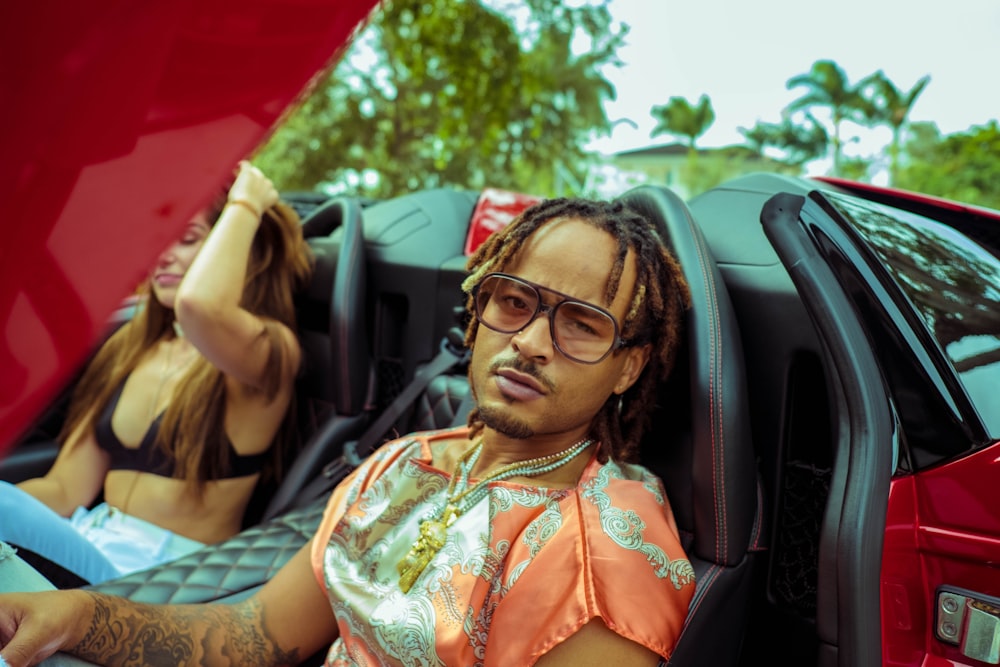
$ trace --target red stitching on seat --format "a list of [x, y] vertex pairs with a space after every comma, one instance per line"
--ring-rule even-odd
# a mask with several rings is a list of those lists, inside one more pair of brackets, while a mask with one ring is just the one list
[[709, 325], [709, 418], [712, 447], [712, 483], [715, 514], [716, 538], [715, 553], [717, 561], [724, 561], [728, 550], [728, 531], [725, 480], [725, 441], [722, 392], [721, 344], [722, 344], [717, 292], [713, 274], [708, 268], [707, 249], [689, 213], [686, 220], [695, 244], [699, 266], [706, 289], [707, 314]]

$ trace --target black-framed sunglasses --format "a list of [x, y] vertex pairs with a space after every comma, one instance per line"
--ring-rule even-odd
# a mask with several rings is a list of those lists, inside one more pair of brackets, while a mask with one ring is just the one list
[[[620, 337], [620, 328], [614, 316], [604, 308], [579, 300], [557, 291], [508, 274], [496, 272], [487, 274], [472, 290], [477, 320], [486, 327], [499, 333], [515, 334], [528, 326], [542, 313], [548, 316], [551, 337], [555, 348], [568, 359], [585, 364], [598, 364], [615, 350], [633, 343]], [[554, 304], [547, 304], [542, 301], [542, 291], [562, 298]]]

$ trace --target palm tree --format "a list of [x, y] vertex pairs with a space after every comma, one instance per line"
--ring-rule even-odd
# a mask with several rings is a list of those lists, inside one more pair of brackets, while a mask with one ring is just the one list
[[913, 105], [930, 81], [930, 76], [926, 75], [919, 79], [913, 87], [905, 93], [898, 88], [887, 78], [881, 69], [867, 77], [859, 84], [859, 88], [871, 102], [874, 122], [889, 126], [892, 131], [892, 139], [889, 147], [890, 157], [890, 185], [896, 182], [898, 170], [903, 128], [907, 124], [909, 115]]
[[671, 97], [666, 105], [652, 107], [651, 114], [658, 123], [651, 132], [651, 138], [663, 134], [670, 134], [686, 138], [690, 156], [696, 153], [695, 142], [711, 125], [715, 119], [715, 113], [708, 95], [702, 94], [697, 105], [693, 107], [688, 100], [682, 97]]
[[817, 60], [808, 73], [795, 76], [788, 80], [786, 86], [789, 90], [801, 86], [808, 88], [805, 93], [786, 107], [786, 113], [818, 107], [828, 108], [831, 112], [833, 127], [833, 173], [838, 176], [840, 172], [842, 152], [841, 124], [845, 119], [863, 123], [871, 114], [871, 109], [859, 86], [852, 86], [841, 68], [832, 60]]
[[829, 137], [826, 130], [818, 120], [809, 113], [805, 113], [803, 121], [799, 123], [793, 122], [790, 116], [784, 115], [780, 123], [770, 123], [759, 121], [751, 128], [738, 128], [750, 147], [759, 155], [764, 155], [765, 148], [774, 147], [783, 153], [782, 161], [799, 169], [806, 163], [823, 155], [829, 144]]

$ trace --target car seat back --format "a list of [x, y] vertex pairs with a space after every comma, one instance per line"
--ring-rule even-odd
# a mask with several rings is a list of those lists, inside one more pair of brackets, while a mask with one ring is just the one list
[[244, 527], [274, 515], [273, 507], [285, 505], [307, 481], [318, 475], [323, 466], [338, 455], [343, 444], [362, 431], [370, 416], [373, 373], [366, 306], [367, 277], [361, 203], [352, 198], [334, 198], [319, 206], [303, 220], [303, 233], [313, 252], [315, 263], [311, 284], [296, 298], [299, 338], [303, 353], [303, 367], [297, 382], [297, 418], [301, 442], [289, 455], [284, 475], [278, 484], [257, 494], [257, 505], [245, 516]]
[[640, 461], [663, 479], [688, 554], [696, 573], [696, 590], [685, 625], [668, 665], [736, 665], [748, 616], [751, 573], [761, 541], [761, 514], [755, 458], [751, 437], [743, 356], [737, 323], [721, 275], [686, 204], [666, 187], [644, 185], [627, 192], [621, 200], [653, 222], [677, 259], [690, 288], [692, 304], [687, 314], [683, 346], [673, 373], [660, 390], [659, 410], [642, 444]]
[[454, 307], [463, 303], [460, 284], [466, 273], [463, 245], [478, 194], [467, 190], [436, 189], [416, 192], [375, 204], [365, 209], [365, 234], [371, 280], [368, 293], [372, 316], [372, 354], [376, 364], [377, 386], [376, 405], [379, 410], [390, 403], [414, 377], [419, 369], [435, 357], [442, 341], [455, 324]]

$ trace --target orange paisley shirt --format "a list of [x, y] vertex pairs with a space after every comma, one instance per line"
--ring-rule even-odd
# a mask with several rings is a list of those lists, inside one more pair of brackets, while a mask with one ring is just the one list
[[529, 665], [597, 616], [618, 634], [668, 658], [681, 631], [694, 590], [694, 572], [681, 546], [675, 521], [660, 480], [641, 466], [600, 462], [591, 457], [576, 488], [548, 489], [503, 481], [491, 482], [488, 495], [465, 512], [449, 527], [445, 544], [406, 594], [400, 589], [397, 565], [417, 539], [420, 523], [444, 509], [451, 473], [433, 468], [429, 443], [435, 439], [465, 436], [465, 428], [414, 435], [385, 444], [335, 489], [312, 545], [312, 563], [319, 582], [328, 593], [339, 628], [339, 637], [330, 648], [326, 665], [473, 665], [492, 666]]

